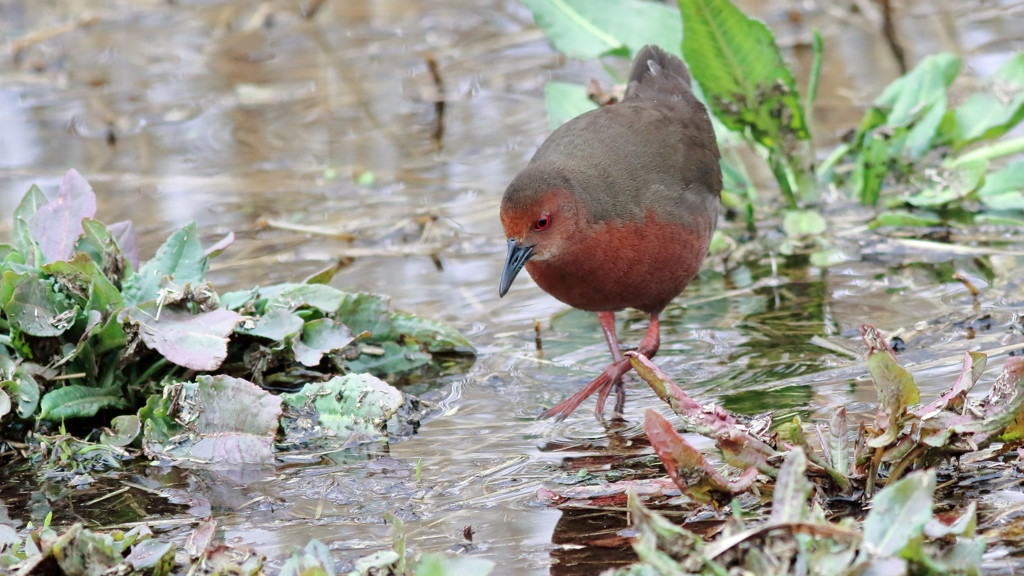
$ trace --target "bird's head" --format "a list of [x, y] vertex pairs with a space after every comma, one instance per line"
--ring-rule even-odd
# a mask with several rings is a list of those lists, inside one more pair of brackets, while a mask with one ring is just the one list
[[499, 286], [499, 295], [503, 297], [528, 260], [555, 262], [562, 253], [570, 251], [581, 222], [581, 207], [568, 181], [537, 179], [527, 168], [510, 185], [503, 198], [500, 214], [501, 220], [508, 243], [507, 255]]

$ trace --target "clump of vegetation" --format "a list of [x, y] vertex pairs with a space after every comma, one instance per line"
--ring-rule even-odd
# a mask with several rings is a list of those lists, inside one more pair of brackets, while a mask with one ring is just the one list
[[[948, 391], [922, 405], [914, 380], [876, 329], [865, 324], [861, 332], [867, 348], [867, 366], [880, 401], [874, 419], [851, 427], [843, 408], [830, 421], [808, 429], [798, 418], [771, 431], [769, 422], [743, 423], [720, 407], [698, 405], [646, 358], [629, 352], [634, 369], [674, 411], [680, 421], [671, 422], [652, 409], [645, 414], [644, 429], [664, 467], [688, 507], [712, 509], [731, 503], [733, 511], [709, 540], [644, 507], [670, 496], [662, 481], [629, 481], [604, 486], [603, 494], [639, 484], [644, 489], [627, 495], [640, 562], [614, 574], [752, 574], [978, 573], [986, 540], [976, 532], [976, 502], [957, 502], [953, 511], [935, 514], [936, 475], [949, 473], [948, 463], [971, 462], [960, 472], [1016, 456], [1024, 430], [1024, 360], [1011, 356], [987, 395], [979, 401], [968, 397], [986, 367], [985, 354], [966, 352], [959, 378]], [[814, 35], [814, 64], [803, 96], [768, 27], [746, 16], [727, 0], [678, 0], [679, 13], [666, 5], [638, 0], [616, 0], [598, 5], [584, 0], [524, 0], [557, 49], [576, 58], [630, 57], [649, 42], [686, 59], [701, 97], [710, 110], [723, 150], [724, 202], [747, 225], [737, 233], [749, 237], [765, 225], [754, 216], [774, 206], [758, 196], [732, 148], [743, 142], [764, 158], [780, 190], [782, 233], [781, 253], [809, 250], [812, 265], [827, 266], [840, 255], [830, 239], [821, 193], [826, 189], [873, 209], [870, 226], [926, 227], [989, 223], [1022, 225], [1024, 170], [1024, 138], [1005, 138], [1024, 118], [1024, 54], [1015, 54], [976, 92], [954, 108], [948, 92], [962, 65], [952, 54], [933, 54], [891, 85], [872, 103], [850, 139], [821, 155], [812, 148], [814, 106], [823, 42]], [[549, 115], [555, 125], [596, 106], [582, 86], [551, 82], [546, 91]], [[723, 462], [714, 462], [679, 436], [677, 428], [712, 438]], [[771, 512], [758, 520], [759, 493], [771, 490]], [[546, 499], [571, 506], [574, 496], [546, 491]], [[600, 93], [601, 106], [616, 99]], [[838, 501], [853, 510], [829, 509]]]
[[[916, 68], [887, 87], [869, 108], [850, 140], [819, 156], [812, 147], [814, 106], [821, 63], [822, 42], [816, 34], [812, 46], [816, 55], [803, 96], [768, 27], [746, 16], [728, 0], [678, 0], [679, 13], [667, 5], [636, 0], [618, 0], [597, 4], [583, 0], [526, 0], [537, 21], [559, 51], [576, 58], [631, 57], [644, 43], [654, 43], [687, 61], [701, 97], [708, 105], [723, 150], [724, 202], [744, 217], [748, 229], [756, 229], [755, 211], [765, 209], [739, 158], [730, 152], [740, 140], [753, 148], [767, 163], [785, 203], [784, 231], [791, 239], [812, 239], [819, 252], [814, 264], [830, 263], [829, 243], [821, 237], [827, 228], [821, 209], [821, 191], [828, 189], [869, 206], [881, 206], [872, 226], [933, 226], [959, 221], [1023, 224], [1024, 197], [1021, 193], [1022, 159], [998, 164], [994, 161], [1024, 153], [1024, 137], [1002, 138], [1024, 119], [1024, 53], [1015, 54], [958, 107], [951, 106], [948, 91], [963, 65], [957, 56], [945, 53], [927, 57]], [[553, 81], [546, 89], [548, 112], [554, 126], [596, 106], [582, 86]]]
[[[355, 433], [368, 440], [386, 438], [388, 421], [411, 399], [381, 380], [471, 357], [475, 349], [460, 333], [445, 324], [392, 311], [387, 296], [342, 291], [327, 285], [331, 274], [316, 274], [309, 283], [274, 285], [220, 295], [205, 278], [210, 259], [230, 245], [232, 235], [204, 249], [193, 223], [171, 234], [150, 261], [141, 262], [130, 221], [108, 226], [95, 219], [96, 197], [87, 182], [72, 169], [55, 192], [31, 188], [14, 214], [13, 243], [0, 245], [0, 424], [5, 438], [16, 440], [48, 423], [63, 423], [73, 430], [89, 430], [98, 415], [113, 423], [97, 440], [108, 446], [124, 448], [140, 438], [149, 456], [212, 465], [267, 462], [273, 460], [273, 445], [282, 420], [290, 431], [316, 426], [323, 405], [313, 397], [337, 394], [340, 376], [352, 398], [367, 394], [376, 401], [332, 408], [332, 424], [317, 427], [321, 433], [347, 438]], [[285, 401], [290, 411], [283, 412], [281, 398], [262, 386], [300, 391], [306, 401]], [[77, 447], [53, 443], [51, 454], [76, 454]]]
[[[29, 528], [24, 537], [17, 535], [10, 527], [0, 524], [0, 569], [14, 571], [20, 574], [61, 574], [72, 576], [87, 574], [110, 574], [160, 576], [175, 574], [230, 574], [238, 576], [264, 576], [266, 558], [252, 549], [215, 541], [217, 523], [211, 518], [203, 521], [180, 549], [169, 542], [157, 539], [148, 527], [138, 527], [128, 531], [96, 532], [77, 523], [60, 532], [50, 527], [49, 516], [41, 528]], [[333, 559], [327, 546], [315, 539], [286, 559], [277, 574], [283, 576], [333, 575], [362, 576], [389, 574], [397, 576], [441, 576], [457, 574], [488, 575], [495, 565], [488, 560], [435, 553], [419, 554], [406, 547], [404, 526], [400, 519], [390, 517], [394, 527], [392, 548], [369, 555], [343, 567]]]

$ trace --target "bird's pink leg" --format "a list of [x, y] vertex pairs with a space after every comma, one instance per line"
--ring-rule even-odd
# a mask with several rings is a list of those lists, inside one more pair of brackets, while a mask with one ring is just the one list
[[[559, 404], [543, 413], [540, 418], [554, 417], [558, 421], [562, 420], [572, 413], [585, 399], [598, 391], [598, 399], [595, 415], [600, 419], [603, 414], [604, 403], [613, 387], [620, 383], [623, 375], [632, 368], [628, 359], [624, 359], [619, 351], [614, 326], [614, 315], [609, 312], [599, 312], [599, 318], [613, 357], [613, 362], [596, 378], [578, 392]], [[657, 353], [660, 343], [660, 327], [657, 314], [651, 314], [649, 328], [636, 351], [650, 358]], [[624, 390], [617, 395], [616, 414], [621, 414], [625, 398]]]

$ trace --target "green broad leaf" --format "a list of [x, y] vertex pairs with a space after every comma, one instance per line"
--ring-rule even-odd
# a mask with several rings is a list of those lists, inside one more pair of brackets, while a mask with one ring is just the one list
[[0, 355], [0, 374], [12, 375], [12, 379], [0, 382], [0, 388], [6, 390], [16, 403], [16, 412], [19, 418], [29, 418], [34, 414], [39, 404], [40, 396], [40, 389], [33, 376], [24, 370], [24, 365], [15, 366], [13, 361], [5, 355]]
[[20, 274], [9, 270], [4, 272], [0, 278], [0, 308], [5, 310], [13, 297], [15, 289], [22, 283], [32, 278], [37, 278], [37, 276], [28, 274]]
[[303, 549], [294, 551], [282, 566], [278, 576], [332, 576], [336, 574], [334, 561], [331, 555], [329, 548], [318, 540], [314, 539], [307, 543]]
[[[61, 294], [56, 291], [52, 281], [36, 276], [31, 276], [19, 281], [12, 280], [16, 283], [7, 302], [0, 302], [13, 327], [26, 334], [39, 337], [51, 337], [61, 335], [72, 326], [78, 309]], [[5, 287], [0, 287], [0, 297], [4, 296], [7, 291]], [[8, 274], [4, 275], [4, 284], [7, 284]]]
[[0, 243], [0, 265], [5, 264], [9, 258], [15, 260], [22, 260], [20, 254], [13, 245]]
[[548, 117], [549, 127], [553, 130], [569, 120], [586, 112], [597, 108], [597, 104], [587, 96], [585, 88], [578, 84], [562, 82], [548, 82], [544, 88], [545, 105]]
[[[1024, 438], [1024, 358], [1015, 356], [1007, 358], [1002, 371], [994, 383], [983, 403], [984, 420], [979, 431], [983, 434], [999, 431], [1001, 440], [1006, 441]], [[984, 439], [975, 437], [976, 442]]]
[[939, 139], [940, 129], [947, 112], [947, 101], [944, 91], [942, 96], [927, 109], [908, 131], [902, 141], [902, 149], [899, 154], [905, 158], [912, 160], [919, 160], [933, 147], [933, 143]]
[[983, 225], [1009, 227], [1024, 228], [1024, 218], [1012, 216], [1004, 214], [979, 214], [974, 217], [974, 223], [977, 225]]
[[7, 391], [3, 390], [2, 383], [0, 383], [0, 422], [2, 422], [7, 415], [12, 411], [12, 401], [10, 396]]
[[411, 338], [424, 349], [432, 353], [448, 353], [475, 354], [475, 347], [458, 330], [441, 322], [404, 313], [394, 313], [391, 318], [395, 330], [404, 338]]
[[730, 130], [741, 132], [748, 130], [756, 141], [771, 149], [792, 150], [796, 140], [806, 140], [810, 138], [805, 114], [794, 78], [785, 63], [770, 31], [763, 23], [749, 18], [727, 0], [678, 0], [683, 17], [683, 53], [693, 76], [699, 84], [715, 116]]
[[251, 327], [245, 327], [245, 323], [239, 325], [236, 331], [240, 333], [276, 341], [283, 341], [287, 338], [298, 336], [303, 328], [304, 322], [301, 317], [285, 308], [274, 308], [264, 315], [257, 318]]
[[208, 261], [198, 237], [194, 221], [173, 233], [157, 251], [156, 255], [136, 272], [125, 280], [122, 292], [126, 302], [130, 306], [157, 299], [164, 280], [167, 279], [178, 286], [195, 285], [202, 283], [208, 265]]
[[929, 180], [923, 183], [920, 190], [905, 199], [907, 204], [918, 207], [932, 207], [944, 205], [957, 200], [963, 199], [978, 189], [984, 179], [988, 166], [988, 162], [984, 160], [959, 164], [949, 169], [942, 169], [934, 176], [929, 176]]
[[399, 336], [392, 322], [392, 315], [389, 297], [370, 293], [345, 293], [343, 300], [336, 310], [336, 319], [344, 323], [356, 334], [367, 332], [371, 333], [367, 341], [377, 343], [392, 342]]
[[896, 438], [902, 427], [907, 407], [919, 401], [919, 391], [910, 373], [900, 365], [888, 350], [871, 350], [868, 360], [868, 369], [875, 387], [880, 404], [876, 420], [881, 434], [869, 440], [868, 445], [875, 447], [887, 446]]
[[802, 522], [806, 519], [809, 511], [808, 503], [812, 489], [810, 482], [806, 477], [807, 465], [807, 457], [802, 448], [794, 447], [787, 455], [779, 471], [772, 497], [772, 505], [771, 514], [767, 523], [771, 525]]
[[77, 385], [71, 385], [52, 390], [44, 394], [40, 402], [41, 411], [38, 417], [43, 420], [59, 421], [67, 419], [92, 417], [100, 410], [106, 408], [127, 408], [128, 404], [119, 387], [100, 388]]
[[875, 228], [888, 226], [899, 227], [930, 227], [942, 225], [943, 221], [938, 217], [933, 215], [929, 216], [924, 213], [914, 213], [897, 210], [883, 213], [878, 216], [868, 224], [869, 228]]
[[31, 219], [30, 226], [33, 239], [37, 242], [45, 263], [69, 259], [74, 253], [75, 246], [83, 232], [82, 219], [93, 218], [96, 212], [96, 197], [87, 181], [75, 169], [70, 169], [63, 178], [58, 190], [54, 195], [46, 194], [48, 201], [37, 209]]
[[846, 262], [849, 260], [841, 249], [832, 247], [827, 247], [810, 253], [809, 260], [811, 265], [820, 268], [825, 268]]
[[111, 422], [111, 427], [103, 430], [100, 437], [100, 443], [111, 446], [120, 447], [125, 447], [132, 443], [139, 435], [142, 429], [142, 424], [140, 418], [136, 415], [121, 415], [113, 418]]
[[223, 375], [209, 376], [197, 377], [196, 382], [171, 385], [164, 394], [175, 401], [161, 408], [160, 401], [147, 405], [146, 413], [139, 413], [147, 422], [143, 435], [143, 448], [149, 456], [177, 461], [184, 464], [209, 468], [234, 468], [244, 464], [269, 464], [274, 461], [273, 444], [281, 414], [281, 398], [247, 381]]
[[932, 519], [933, 494], [936, 484], [934, 469], [910, 473], [904, 478], [887, 486], [872, 498], [871, 509], [864, 522], [863, 549], [864, 555], [884, 558], [903, 556], [909, 547], [922, 538], [925, 525]]
[[875, 101], [875, 105], [887, 111], [886, 124], [895, 127], [908, 126], [917, 120], [937, 102], [946, 100], [946, 91], [959, 73], [962, 61], [951, 53], [940, 53], [928, 56], [907, 74], [892, 82]]
[[97, 262], [90, 258], [86, 253], [78, 252], [71, 259], [54, 262], [40, 267], [43, 272], [56, 278], [63, 289], [77, 299], [80, 304], [91, 310], [97, 310], [105, 312], [111, 312], [123, 307], [123, 299], [120, 292], [107, 277]]
[[38, 245], [32, 234], [31, 223], [39, 208], [48, 201], [46, 196], [36, 185], [32, 185], [19, 204], [14, 213], [14, 238], [19, 252], [25, 256], [26, 262], [31, 265], [41, 264], [43, 258]]
[[996, 210], [1024, 210], [1024, 160], [1018, 160], [1011, 163], [1006, 167], [984, 176], [984, 182], [977, 192], [979, 200], [988, 208]]
[[679, 57], [682, 32], [678, 12], [661, 3], [637, 0], [524, 0], [524, 4], [531, 11], [538, 26], [543, 29], [557, 50], [573, 58], [592, 59], [613, 52], [628, 56], [635, 53], [646, 44], [656, 44]]
[[290, 429], [307, 426], [306, 421], [315, 422], [322, 434], [351, 439], [356, 438], [362, 441], [377, 441], [386, 438], [386, 423], [404, 405], [405, 397], [400, 391], [383, 381], [368, 374], [349, 374], [344, 376], [337, 376], [325, 382], [307, 384], [298, 392], [281, 394], [282, 401], [288, 406], [299, 412], [304, 418], [294, 422]]
[[301, 332], [301, 337], [292, 343], [292, 349], [296, 360], [307, 367], [313, 367], [319, 364], [324, 354], [345, 348], [355, 340], [351, 330], [345, 325], [329, 318], [321, 318], [306, 323]]
[[155, 576], [160, 576], [172, 574], [175, 563], [176, 546], [172, 543], [159, 540], [152, 538], [136, 542], [125, 558], [123, 565], [130, 565], [135, 574], [151, 574]]
[[800, 238], [818, 236], [824, 233], [827, 228], [827, 223], [824, 218], [816, 211], [810, 210], [790, 210], [785, 213], [783, 221], [783, 229], [788, 237], [793, 238]]
[[370, 352], [367, 347], [357, 359], [345, 361], [351, 372], [366, 372], [379, 375], [391, 375], [398, 374], [419, 368], [430, 363], [432, 359], [430, 354], [422, 351], [414, 344], [401, 344], [391, 341], [386, 341], [376, 344], [377, 349]]
[[303, 308], [313, 308], [329, 314], [338, 310], [346, 301], [350, 294], [327, 285], [317, 284], [281, 284], [260, 289], [259, 296], [266, 299], [263, 309], [268, 310], [279, 308], [294, 311]]
[[[82, 220], [83, 233], [76, 246], [76, 251], [86, 254], [103, 271], [105, 275], [109, 273], [113, 279], [119, 283], [127, 276], [132, 275], [132, 267], [109, 229], [101, 222], [91, 219]], [[128, 222], [125, 234], [135, 235], [131, 232], [131, 226]]]
[[449, 576], [460, 574], [479, 576], [488, 576], [495, 569], [495, 563], [488, 559], [469, 556], [458, 556], [434, 552], [423, 554], [413, 563], [411, 573], [420, 576]]
[[140, 337], [148, 347], [158, 352], [171, 362], [194, 370], [209, 371], [217, 369], [227, 356], [228, 338], [244, 317], [233, 311], [220, 309], [194, 314], [174, 308], [159, 309], [155, 303], [147, 303], [142, 306], [127, 310], [128, 321], [139, 326]]
[[954, 111], [955, 123], [953, 142], [954, 151], [958, 151], [975, 142], [998, 138], [1024, 120], [1024, 53], [1018, 51], [1002, 66], [996, 72], [984, 89], [974, 94], [970, 98]]
[[651, 571], [642, 574], [679, 574], [681, 561], [692, 558], [700, 558], [700, 565], [721, 569], [715, 573], [724, 574], [726, 571], [706, 556], [709, 544], [692, 532], [676, 525], [663, 516], [645, 507], [641, 499], [633, 488], [627, 488], [627, 506], [631, 527], [638, 533], [632, 544], [633, 548], [641, 562], [652, 567]]

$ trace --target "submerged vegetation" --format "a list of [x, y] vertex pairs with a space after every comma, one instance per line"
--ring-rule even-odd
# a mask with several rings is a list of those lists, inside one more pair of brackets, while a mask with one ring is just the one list
[[[89, 184], [72, 169], [56, 191], [29, 190], [14, 215], [15, 242], [0, 247], [0, 425], [7, 440], [30, 438], [58, 425], [86, 433], [99, 421], [111, 423], [104, 433], [90, 436], [104, 446], [124, 447], [138, 441], [149, 457], [181, 462], [191, 460], [218, 467], [273, 462], [273, 446], [280, 427], [310, 439], [309, 425], [344, 444], [355, 436], [365, 442], [388, 438], [388, 423], [400, 411], [408, 426], [391, 425], [396, 437], [411, 431], [420, 410], [418, 402], [379, 378], [394, 378], [420, 370], [437, 370], [474, 354], [474, 347], [453, 328], [438, 322], [392, 311], [387, 296], [344, 292], [326, 284], [331, 274], [318, 274], [306, 283], [268, 286], [220, 295], [204, 277], [210, 259], [230, 245], [231, 235], [204, 249], [193, 224], [172, 233], [150, 261], [140, 262], [130, 221], [108, 226], [95, 219], [96, 201]], [[295, 391], [278, 396], [267, 389]]]

